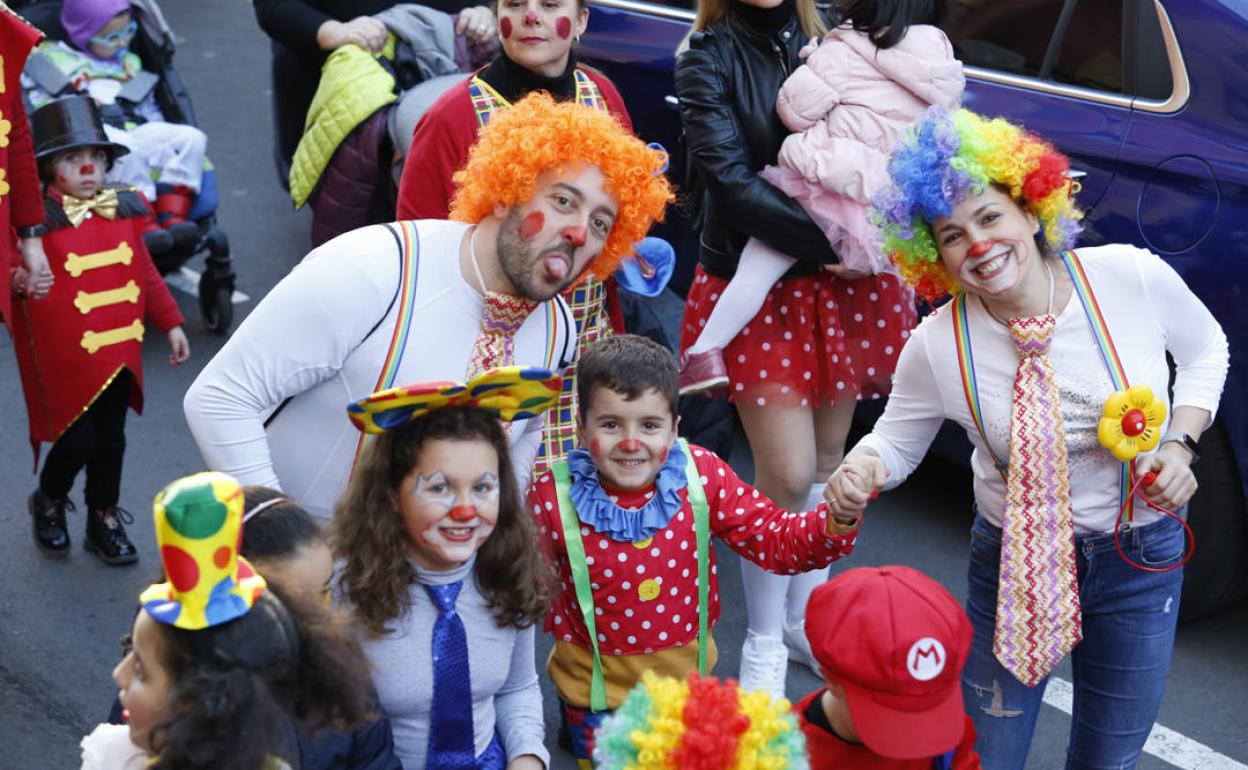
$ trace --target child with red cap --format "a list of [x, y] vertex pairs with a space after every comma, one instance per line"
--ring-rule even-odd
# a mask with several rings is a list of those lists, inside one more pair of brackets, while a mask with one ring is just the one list
[[973, 639], [970, 622], [958, 603], [943, 587], [917, 570], [902, 566], [851, 569], [815, 589], [807, 605], [805, 631], [827, 686], [808, 695], [795, 707], [806, 739], [812, 770], [824, 768], [890, 770], [979, 770], [981, 763], [974, 749], [975, 731], [964, 710], [960, 678]]

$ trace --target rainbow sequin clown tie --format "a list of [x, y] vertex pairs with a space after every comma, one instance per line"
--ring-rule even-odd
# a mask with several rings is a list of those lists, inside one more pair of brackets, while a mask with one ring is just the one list
[[526, 298], [495, 292], [485, 292], [480, 333], [473, 345], [465, 378], [470, 379], [489, 369], [511, 365], [514, 358], [514, 337], [527, 317], [533, 312], [538, 303]]
[[1048, 354], [1056, 321], [1052, 314], [1011, 320], [1008, 326], [1019, 356], [1012, 398], [1010, 452], [993, 651], [997, 660], [1023, 684], [1036, 687], [1082, 639], [1068, 461], [1057, 384]]

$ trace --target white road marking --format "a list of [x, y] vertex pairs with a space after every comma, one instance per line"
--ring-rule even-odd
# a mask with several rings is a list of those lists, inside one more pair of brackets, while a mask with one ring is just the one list
[[[1155, 723], [1143, 751], [1183, 770], [1248, 770], [1248, 766], [1222, 754], [1211, 748], [1161, 725]], [[1072, 714], [1073, 694], [1073, 684], [1059, 677], [1051, 677], [1043, 698], [1045, 703], [1068, 714]]]
[[[164, 277], [167, 285], [175, 289], [192, 296], [197, 296], [197, 292], [201, 274], [191, 268], [183, 266], [180, 270], [168, 274]], [[236, 289], [233, 293], [231, 299], [233, 304], [239, 304], [249, 301], [251, 297]]]

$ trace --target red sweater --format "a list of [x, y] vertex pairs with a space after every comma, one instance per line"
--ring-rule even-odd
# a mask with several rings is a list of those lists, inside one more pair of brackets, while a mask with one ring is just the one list
[[[680, 492], [684, 507], [649, 540], [638, 543], [616, 541], [583, 523], [581, 532], [593, 587], [601, 652], [605, 655], [629, 655], [650, 653], [693, 642], [698, 631], [696, 538], [692, 510], [685, 490]], [[809, 512], [788, 512], [736, 476], [730, 466], [710, 451], [690, 444], [690, 453], [702, 479], [709, 507], [710, 531], [746, 558], [771, 571], [786, 574], [822, 567], [852, 551], [858, 530], [837, 537], [826, 536], [827, 514], [824, 504]], [[528, 494], [543, 548], [558, 570], [562, 588], [547, 617], [545, 629], [557, 638], [590, 649], [588, 634], [577, 603], [562, 530], [553, 477], [548, 471], [534, 481]], [[713, 627], [719, 615], [718, 579], [714, 549], [709, 555], [709, 625]], [[654, 492], [640, 491], [618, 496], [617, 505], [625, 509], [642, 507]]]
[[[794, 708], [806, 740], [811, 770], [933, 770], [944, 766], [935, 764], [933, 758], [903, 760], [887, 758], [877, 754], [864, 745], [847, 742], [825, 727], [812, 723], [807, 717], [807, 711], [825, 691], [821, 689], [809, 694]], [[962, 739], [954, 749], [951, 765], [952, 770], [981, 770], [980, 759], [974, 750], [975, 732], [970, 716], [964, 716], [965, 730]]]
[[13, 228], [35, 225], [43, 221], [43, 203], [28, 122], [19, 81], [27, 56], [42, 35], [0, 3], [0, 75], [4, 80], [0, 94], [0, 118], [8, 124], [7, 142], [0, 143], [0, 318], [12, 329], [10, 283], [11, 271], [21, 263]]
[[[418, 122], [406, 157], [398, 193], [397, 219], [447, 219], [454, 191], [452, 175], [466, 164], [470, 148], [477, 142], [478, 128], [468, 84], [468, 78], [442, 95]], [[594, 69], [581, 65], [580, 69], [586, 73], [598, 88], [612, 115], [631, 133], [632, 125], [621, 96], [607, 77]]]

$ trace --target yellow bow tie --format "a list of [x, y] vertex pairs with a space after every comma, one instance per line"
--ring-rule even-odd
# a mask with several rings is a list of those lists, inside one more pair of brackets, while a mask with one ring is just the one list
[[103, 189], [90, 199], [81, 199], [67, 194], [63, 195], [62, 206], [67, 217], [72, 225], [76, 228], [84, 220], [88, 211], [94, 210], [98, 215], [108, 219], [114, 219], [117, 213], [118, 203], [117, 191], [113, 189]]

